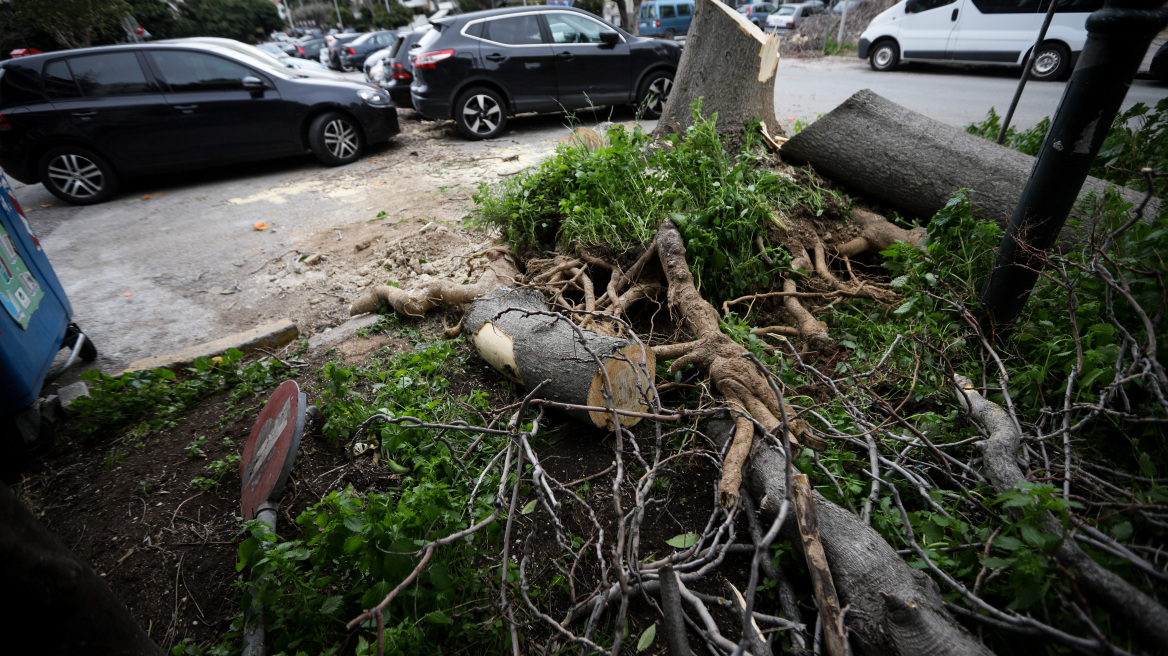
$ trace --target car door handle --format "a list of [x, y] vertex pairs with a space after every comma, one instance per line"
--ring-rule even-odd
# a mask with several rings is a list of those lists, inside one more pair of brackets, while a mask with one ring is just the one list
[[956, 21], [958, 17], [959, 10], [955, 8], [952, 12], [951, 17], [951, 21]]
[[557, 55], [559, 59], [565, 60], [567, 61], [573, 59], [574, 57], [573, 53], [569, 51], [563, 51]]
[[198, 108], [198, 104], [191, 104], [189, 105], [175, 105], [174, 108], [184, 113], [191, 113]]
[[505, 55], [498, 53], [491, 53], [484, 58], [488, 60], [497, 62], [506, 59]]
[[72, 115], [80, 119], [84, 120], [88, 120], [95, 116], [98, 113], [95, 111], [85, 111], [83, 112], [73, 112]]

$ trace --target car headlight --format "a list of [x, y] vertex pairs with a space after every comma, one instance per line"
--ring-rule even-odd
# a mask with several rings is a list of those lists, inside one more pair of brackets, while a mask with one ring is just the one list
[[391, 104], [391, 99], [385, 92], [372, 89], [361, 89], [356, 93], [363, 101], [372, 106], [387, 106]]

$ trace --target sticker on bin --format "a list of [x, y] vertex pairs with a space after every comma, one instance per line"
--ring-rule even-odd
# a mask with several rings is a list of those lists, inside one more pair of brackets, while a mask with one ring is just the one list
[[19, 217], [23, 226], [28, 234], [29, 239], [38, 251], [43, 250], [27, 219], [23, 210], [13, 194], [13, 191], [1, 169], [0, 171], [0, 211], [5, 213], [10, 217], [14, 215]]
[[0, 303], [22, 329], [27, 329], [33, 314], [37, 309], [44, 294], [43, 288], [36, 280], [17, 251], [6, 229], [0, 224]]

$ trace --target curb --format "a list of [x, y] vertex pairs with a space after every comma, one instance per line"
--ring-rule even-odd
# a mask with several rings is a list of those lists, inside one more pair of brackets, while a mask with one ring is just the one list
[[236, 349], [247, 353], [261, 348], [272, 349], [281, 347], [296, 339], [299, 334], [297, 327], [291, 320], [285, 319], [279, 321], [200, 345], [193, 346], [174, 353], [145, 358], [130, 363], [122, 373], [161, 368], [170, 369], [189, 364], [199, 357], [214, 357], [223, 355], [230, 349]]

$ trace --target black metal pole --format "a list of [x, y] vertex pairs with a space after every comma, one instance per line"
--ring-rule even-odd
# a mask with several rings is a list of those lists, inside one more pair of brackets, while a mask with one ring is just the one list
[[1108, 0], [1103, 8], [1087, 18], [1088, 39], [1061, 101], [998, 251], [992, 270], [981, 292], [981, 298], [996, 325], [1010, 325], [1021, 312], [1037, 279], [1039, 265], [1036, 256], [1052, 246], [1077, 199], [1081, 187], [1153, 38], [1168, 24], [1168, 11], [1162, 8], [1163, 0]]
[[1029, 78], [1038, 52], [1045, 38], [1059, 3], [1057, 0], [1047, 0], [1050, 4], [1046, 13], [1035, 43], [1026, 60], [1020, 80], [1008, 110], [1004, 116], [997, 140], [998, 145], [1004, 143], [1009, 127], [1024, 89]]

